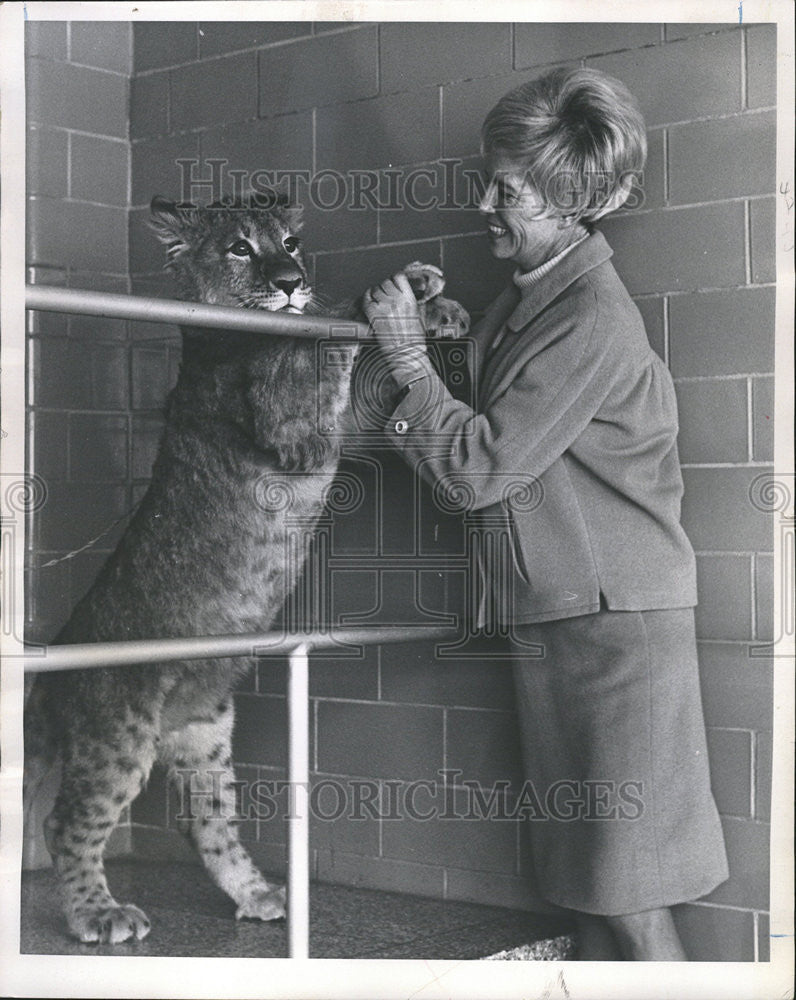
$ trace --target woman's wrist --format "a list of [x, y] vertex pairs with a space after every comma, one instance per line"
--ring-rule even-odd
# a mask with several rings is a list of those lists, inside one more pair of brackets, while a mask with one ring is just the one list
[[389, 367], [390, 372], [400, 389], [427, 376], [433, 371], [428, 358], [425, 344], [406, 344], [384, 352], [385, 359]]

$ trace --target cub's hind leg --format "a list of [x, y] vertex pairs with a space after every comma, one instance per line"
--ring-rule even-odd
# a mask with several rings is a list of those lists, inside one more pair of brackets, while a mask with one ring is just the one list
[[237, 904], [236, 919], [249, 918], [268, 921], [285, 917], [285, 889], [269, 884], [257, 868], [240, 842], [235, 821], [237, 810], [234, 773], [231, 757], [231, 738], [234, 714], [231, 698], [218, 704], [216, 718], [190, 722], [178, 730], [163, 736], [161, 747], [161, 758], [168, 768], [169, 777], [177, 788], [180, 811], [176, 817], [196, 848], [211, 878]]
[[27, 827], [31, 820], [35, 802], [39, 789], [53, 767], [57, 752], [52, 740], [42, 702], [42, 686], [35, 677], [27, 677], [25, 684], [23, 806], [24, 821]]
[[88, 728], [70, 733], [64, 740], [62, 781], [52, 813], [45, 822], [45, 840], [52, 856], [70, 931], [82, 941], [118, 943], [131, 938], [142, 939], [149, 933], [150, 923], [145, 914], [133, 904], [118, 904], [109, 891], [103, 865], [103, 855], [107, 841], [123, 810], [138, 794], [146, 782], [154, 759], [157, 738], [152, 716], [141, 716], [128, 712], [122, 721], [102, 726], [101, 733]]

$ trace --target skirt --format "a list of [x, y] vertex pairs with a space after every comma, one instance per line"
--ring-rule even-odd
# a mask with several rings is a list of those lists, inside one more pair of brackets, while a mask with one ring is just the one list
[[522, 792], [534, 805], [527, 812], [536, 881], [541, 895], [557, 905], [591, 914], [623, 915], [694, 900], [708, 893], [729, 877], [722, 829], [711, 789], [696, 653], [693, 608], [637, 612], [608, 610], [564, 620], [514, 626], [514, 674], [526, 782]]

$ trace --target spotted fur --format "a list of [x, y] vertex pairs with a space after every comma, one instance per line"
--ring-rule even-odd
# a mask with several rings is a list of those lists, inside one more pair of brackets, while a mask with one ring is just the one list
[[[148, 491], [118, 546], [56, 640], [56, 644], [266, 631], [285, 600], [288, 583], [285, 508], [262, 503], [269, 486], [291, 484], [289, 515], [311, 525], [319, 515], [339, 458], [334, 429], [347, 409], [355, 346], [343, 347], [339, 365], [319, 368], [315, 341], [183, 327], [183, 364], [168, 402], [166, 425]], [[84, 942], [115, 942], [144, 938], [151, 929], [146, 915], [133, 904], [116, 902], [107, 887], [102, 858], [108, 838], [124, 809], [137, 797], [157, 761], [177, 783], [190, 774], [192, 814], [183, 825], [212, 879], [234, 900], [237, 918], [277, 919], [285, 915], [285, 890], [265, 881], [238, 839], [231, 741], [234, 719], [231, 690], [252, 659], [212, 659], [45, 674], [36, 679], [26, 710], [26, 793], [30, 799], [47, 768], [58, 756], [63, 767], [60, 789], [44, 828], [71, 933]], [[311, 305], [312, 295], [295, 211], [281, 203], [266, 209], [220, 208], [184, 209], [155, 198], [151, 215], [183, 299], [299, 313]], [[426, 298], [435, 275], [414, 274]]]

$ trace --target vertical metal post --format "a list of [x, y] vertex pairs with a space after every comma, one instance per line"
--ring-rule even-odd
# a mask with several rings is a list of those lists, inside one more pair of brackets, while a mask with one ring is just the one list
[[309, 957], [309, 683], [309, 645], [303, 644], [294, 648], [289, 657], [288, 683], [288, 776], [290, 795], [290, 811], [288, 819], [288, 875], [287, 910], [288, 954], [290, 958], [304, 959]]

